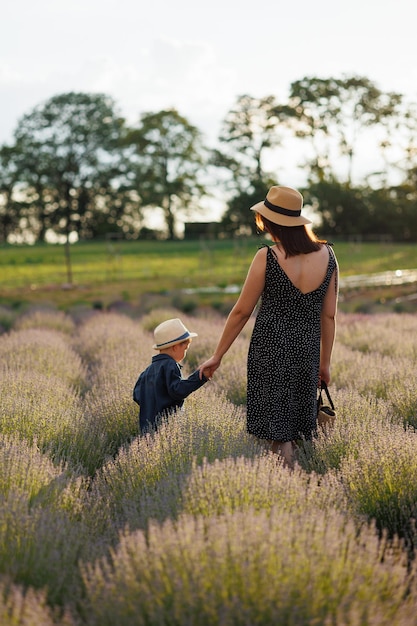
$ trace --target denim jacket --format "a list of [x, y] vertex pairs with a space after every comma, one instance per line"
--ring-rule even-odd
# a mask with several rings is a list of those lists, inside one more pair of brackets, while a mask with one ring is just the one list
[[186, 397], [206, 383], [208, 379], [203, 375], [202, 379], [199, 378], [199, 371], [197, 370], [187, 378], [182, 378], [181, 367], [170, 355], [161, 353], [152, 357], [152, 363], [140, 374], [133, 391], [133, 400], [140, 406], [139, 417], [140, 432], [156, 427], [158, 417], [169, 414], [182, 406]]

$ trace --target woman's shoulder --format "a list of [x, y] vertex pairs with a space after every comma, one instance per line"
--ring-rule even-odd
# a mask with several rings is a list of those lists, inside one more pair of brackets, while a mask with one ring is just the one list
[[335, 256], [333, 249], [333, 244], [325, 241], [326, 242], [320, 242], [319, 247], [316, 251], [324, 256]]
[[322, 248], [326, 249], [329, 257], [337, 262], [337, 258], [334, 250], [333, 243], [329, 242], [328, 242], [322, 244]]
[[267, 256], [271, 249], [269, 245], [263, 244], [263, 245], [259, 247], [253, 258], [251, 266], [252, 268], [256, 268], [258, 267], [260, 268], [265, 267]]
[[271, 249], [271, 248], [268, 244], [264, 243], [259, 246], [254, 258], [258, 258], [260, 257], [262, 258], [266, 256]]

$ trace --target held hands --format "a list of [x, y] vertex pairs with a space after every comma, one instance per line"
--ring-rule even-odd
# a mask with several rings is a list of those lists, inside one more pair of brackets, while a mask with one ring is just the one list
[[219, 358], [213, 356], [203, 363], [199, 368], [199, 378], [202, 379], [203, 374], [210, 380], [217, 369], [220, 365], [221, 361]]

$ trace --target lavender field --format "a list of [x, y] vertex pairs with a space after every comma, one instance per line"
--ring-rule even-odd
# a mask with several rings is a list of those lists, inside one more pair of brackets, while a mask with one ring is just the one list
[[339, 315], [331, 389], [338, 413], [335, 428], [299, 448], [297, 468], [291, 473], [245, 432], [245, 366], [252, 321], [243, 331], [211, 381], [187, 399], [183, 409], [154, 435], [138, 438], [137, 406], [132, 402], [132, 388], [139, 372], [150, 362], [153, 327], [168, 317], [178, 316], [199, 335], [189, 349], [184, 369], [188, 373], [212, 353], [224, 321], [219, 315], [191, 317], [169, 309], [153, 311], [136, 320], [118, 313], [94, 312], [78, 321], [59, 311], [34, 311], [15, 318], [9, 332], [0, 335], [1, 404], [0, 409], [0, 624], [4, 626], [157, 626], [271, 626], [410, 626], [417, 623], [416, 543], [417, 539], [417, 316], [409, 314]]

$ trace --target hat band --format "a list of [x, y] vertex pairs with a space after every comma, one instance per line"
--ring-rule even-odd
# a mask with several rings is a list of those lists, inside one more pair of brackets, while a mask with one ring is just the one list
[[279, 206], [275, 205], [267, 200], [266, 198], [264, 202], [264, 203], [266, 207], [273, 211], [274, 212], [284, 215], [294, 217], [300, 216], [301, 214], [301, 209], [299, 210], [289, 210]]
[[180, 336], [174, 339], [172, 339], [166, 342], [157, 344], [158, 347], [162, 347], [162, 346], [175, 342], [183, 340], [189, 337], [189, 333], [187, 330], [187, 332]]

